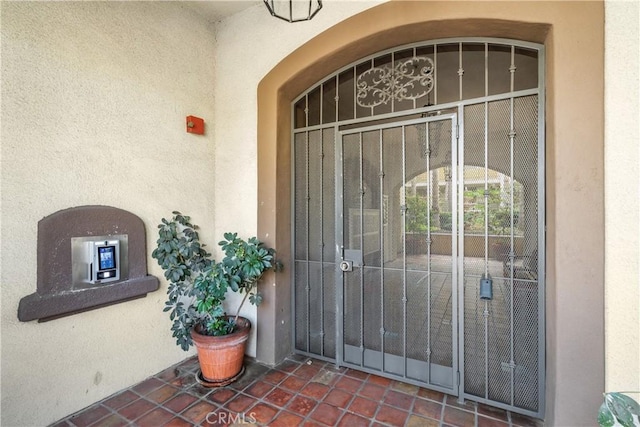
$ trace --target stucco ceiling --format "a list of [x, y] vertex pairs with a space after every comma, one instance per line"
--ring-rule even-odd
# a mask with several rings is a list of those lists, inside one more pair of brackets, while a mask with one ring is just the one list
[[180, 3], [182, 7], [187, 8], [195, 12], [210, 22], [216, 22], [248, 8], [262, 3], [262, 0], [207, 0], [205, 1], [181, 1]]

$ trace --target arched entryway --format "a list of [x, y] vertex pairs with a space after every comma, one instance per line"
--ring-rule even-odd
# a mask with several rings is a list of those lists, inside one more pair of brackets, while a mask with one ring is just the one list
[[[575, 218], [556, 216], [558, 206], [580, 205], [582, 196], [568, 194], [560, 187], [562, 194], [556, 194], [558, 165], [562, 164], [563, 172], [580, 174], [584, 166], [576, 166], [564, 151], [556, 149], [555, 142], [558, 134], [571, 135], [563, 141], [572, 144], [579, 137], [584, 160], [598, 159], [598, 135], [602, 132], [601, 91], [582, 93], [580, 88], [589, 81], [597, 88], [603, 67], [588, 67], [593, 58], [587, 53], [571, 50], [574, 37], [593, 39], [583, 25], [563, 18], [576, 13], [576, 6], [568, 2], [541, 8], [532, 3], [511, 3], [507, 9], [503, 3], [389, 2], [343, 22], [315, 38], [281, 62], [260, 84], [258, 92], [258, 179], [258, 230], [261, 236], [275, 242], [280, 254], [289, 259], [291, 255], [291, 124], [290, 105], [296, 96], [328, 74], [353, 61], [384, 49], [418, 41], [448, 37], [495, 37], [522, 40], [545, 44], [551, 53], [547, 62], [547, 70], [551, 70], [549, 90], [554, 95], [546, 105], [548, 169], [544, 172], [547, 177], [547, 197], [552, 202], [546, 213], [548, 232], [552, 236], [546, 248], [548, 265], [546, 306], [551, 308], [547, 326], [547, 408], [545, 417], [553, 422], [567, 422], [576, 413], [585, 413], [599, 401], [603, 380], [601, 351], [584, 352], [580, 372], [586, 369], [596, 374], [585, 376], [574, 369], [573, 356], [577, 342], [589, 342], [589, 348], [602, 348], [602, 327], [594, 324], [587, 335], [576, 323], [591, 324], [595, 313], [602, 313], [601, 294], [597, 279], [567, 263], [564, 249], [558, 253], [555, 242], [564, 234], [563, 227], [574, 228]], [[265, 300], [273, 302], [258, 309], [259, 326], [257, 358], [273, 364], [293, 351], [291, 285], [289, 274], [276, 277], [276, 285], [266, 290]], [[597, 265], [600, 241], [592, 243], [593, 234], [572, 233], [570, 246], [581, 246], [582, 259], [590, 259]], [[598, 27], [603, 11], [595, 5], [585, 12], [582, 4], [581, 16]], [[580, 86], [561, 70], [574, 69], [577, 64], [583, 64]], [[579, 312], [566, 297], [570, 292], [582, 302]], [[577, 116], [594, 117], [593, 121], [577, 123]], [[562, 277], [563, 287], [559, 290], [555, 284], [558, 277]], [[557, 338], [570, 336], [574, 339], [560, 342]], [[575, 104], [574, 99], [587, 99], [591, 101]], [[601, 212], [597, 210], [594, 219], [601, 220]], [[579, 314], [588, 310], [589, 316]]]

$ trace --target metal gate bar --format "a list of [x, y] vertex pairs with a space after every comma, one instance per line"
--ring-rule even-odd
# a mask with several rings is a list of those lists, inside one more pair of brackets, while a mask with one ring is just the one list
[[[380, 168], [379, 176], [380, 194], [380, 218], [379, 222], [382, 229], [380, 233], [380, 249], [381, 266], [383, 268], [386, 254], [385, 249], [384, 228], [385, 224], [384, 215], [384, 207], [385, 203], [384, 198], [384, 187], [385, 183], [384, 164], [383, 135], [382, 129], [378, 133], [379, 154]], [[384, 304], [385, 296], [385, 277], [383, 269], [381, 267], [380, 278], [380, 319], [385, 319], [385, 308]], [[383, 326], [380, 329], [380, 344], [382, 351], [381, 353], [384, 354], [385, 342], [385, 336]], [[384, 355], [381, 358], [381, 367], [382, 371], [386, 371]]]

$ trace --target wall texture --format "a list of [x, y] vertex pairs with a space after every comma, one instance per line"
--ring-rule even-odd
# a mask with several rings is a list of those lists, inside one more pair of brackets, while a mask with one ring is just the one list
[[[1, 281], [2, 303], [2, 417], [0, 424], [10, 426], [46, 425], [190, 356], [173, 344], [168, 316], [162, 310], [166, 289], [161, 270], [150, 256], [156, 237], [156, 223], [176, 209], [189, 214], [202, 226], [203, 240], [214, 243], [214, 134], [211, 125], [205, 137], [185, 133], [185, 116], [202, 116], [209, 125], [213, 122], [214, 34], [206, 22], [175, 4], [148, 2], [2, 2], [2, 270]], [[59, 210], [80, 205], [107, 205], [125, 209], [141, 217], [146, 226], [149, 273], [161, 278], [161, 289], [141, 299], [44, 323], [17, 321], [17, 309], [20, 298], [36, 291], [36, 229], [39, 219]]]
[[[36, 225], [41, 218], [63, 208], [99, 203], [126, 209], [141, 217], [146, 223], [150, 274], [163, 276], [150, 255], [155, 239], [155, 223], [176, 208], [188, 214], [202, 227], [202, 238], [214, 247], [219, 234], [230, 229], [250, 236], [259, 232], [257, 212], [264, 207], [258, 198], [257, 143], [259, 139], [257, 87], [260, 81], [293, 51], [334, 25], [381, 2], [326, 0], [322, 11], [311, 22], [292, 25], [266, 16], [262, 4], [211, 26], [181, 6], [167, 2], [1, 2], [2, 41], [1, 182], [1, 365], [2, 425], [45, 425], [189, 356], [172, 343], [167, 316], [161, 312], [166, 286], [142, 299], [41, 324], [17, 322], [16, 312], [19, 298], [35, 291], [36, 267]], [[637, 90], [638, 3], [606, 2], [607, 77], [606, 184], [607, 216], [607, 388], [634, 387], [624, 381], [629, 370], [640, 365], [637, 354], [639, 331], [626, 327], [638, 311], [638, 205], [638, 189], [629, 187], [630, 182], [638, 183], [637, 97], [620, 102]], [[598, 335], [602, 319], [581, 309], [580, 303], [601, 304], [582, 293], [583, 279], [598, 280], [598, 247], [583, 261], [576, 263], [569, 237], [598, 219], [596, 213], [548, 236], [557, 242], [559, 289], [553, 288], [572, 309], [562, 315], [563, 329], [550, 337], [562, 353], [549, 366], [550, 380], [563, 382], [554, 396], [570, 415], [577, 412], [592, 421], [590, 399], [571, 392], [582, 376], [599, 376], [603, 365], [595, 366], [593, 373], [576, 361], [576, 355], [602, 352], [580, 340], [575, 330]], [[603, 160], [597, 156], [585, 158], [596, 168], [555, 170], [561, 191], [548, 206], [569, 219], [589, 205], [571, 204], [565, 195], [585, 192], [592, 179], [601, 179]], [[574, 2], [534, 3], [526, 20], [545, 15], [563, 22], [552, 8], [573, 7]], [[192, 114], [205, 118], [208, 133], [201, 138], [184, 132], [184, 116]], [[509, 15], [511, 7], [488, 8], [482, 1], [479, 6], [458, 8], [469, 15], [497, 17]], [[566, 52], [551, 50], [547, 54], [570, 58], [574, 49], [593, 49], [585, 40], [564, 34], [551, 33], [551, 42], [562, 36], [572, 40]], [[561, 134], [555, 139], [564, 143], [562, 156], [580, 152], [584, 135]], [[580, 68], [553, 71], [553, 77], [564, 85], [580, 84]], [[550, 98], [549, 102], [582, 104], [591, 100]], [[380, 22], [368, 21], [360, 30], [375, 32]], [[272, 324], [283, 315], [271, 312], [263, 318]], [[566, 15], [574, 23], [585, 19], [579, 12]], [[256, 323], [256, 309], [247, 306], [246, 314]], [[248, 352], [257, 354], [255, 331]], [[630, 206], [623, 219], [610, 215]], [[274, 233], [259, 236], [273, 245]], [[596, 223], [595, 239], [604, 233]], [[568, 117], [573, 121], [585, 122], [584, 117]], [[583, 87], [585, 94], [594, 93], [592, 87]], [[555, 425], [569, 425], [564, 417]], [[630, 131], [620, 134], [621, 123]], [[573, 161], [585, 161], [582, 154]]]
[[[606, 3], [605, 12], [605, 185], [605, 314], [606, 340], [606, 391], [640, 391], [640, 162], [640, 129], [638, 125], [640, 92], [640, 60], [640, 2], [631, 2], [611, 1]], [[640, 394], [635, 394], [633, 398], [640, 399]]]

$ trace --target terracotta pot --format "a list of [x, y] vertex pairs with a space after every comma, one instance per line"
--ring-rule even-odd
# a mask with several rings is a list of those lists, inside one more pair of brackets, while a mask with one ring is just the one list
[[246, 344], [251, 326], [250, 321], [244, 317], [239, 317], [236, 326], [236, 330], [232, 334], [221, 336], [211, 336], [200, 334], [198, 325], [191, 332], [191, 336], [197, 349], [198, 358], [203, 378], [207, 381], [214, 383], [224, 382], [236, 376], [242, 369], [244, 358]]

